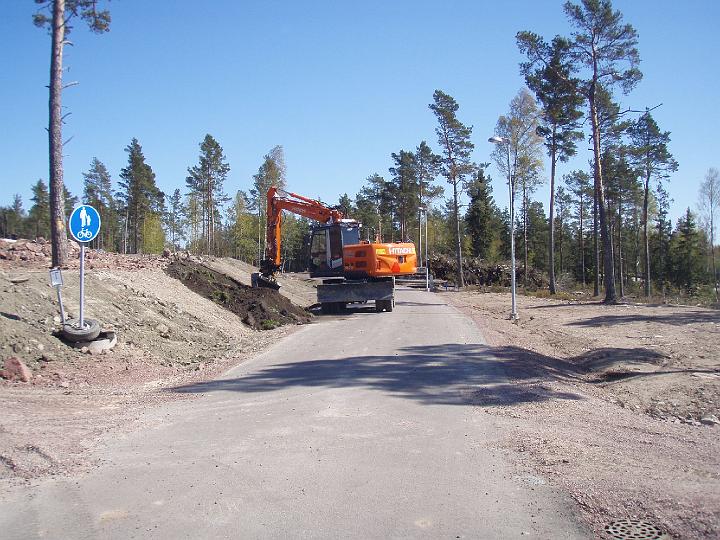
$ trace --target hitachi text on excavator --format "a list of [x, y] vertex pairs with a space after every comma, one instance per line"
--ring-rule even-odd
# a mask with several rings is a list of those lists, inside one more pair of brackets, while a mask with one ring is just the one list
[[260, 272], [252, 275], [252, 286], [279, 288], [275, 275], [281, 267], [281, 231], [282, 211], [288, 211], [319, 222], [311, 229], [309, 271], [310, 277], [323, 279], [317, 288], [318, 303], [324, 313], [337, 313], [350, 303], [374, 301], [377, 312], [392, 311], [394, 307], [395, 276], [415, 274], [417, 263], [415, 245], [410, 242], [383, 243], [360, 241], [360, 222], [347, 218], [339, 210], [329, 207], [318, 201], [271, 187], [267, 193], [267, 219], [265, 259], [260, 262]]

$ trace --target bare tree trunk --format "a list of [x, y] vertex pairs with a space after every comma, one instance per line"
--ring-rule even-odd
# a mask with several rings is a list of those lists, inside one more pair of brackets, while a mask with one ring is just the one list
[[710, 204], [710, 244], [712, 264], [712, 275], [714, 288], [717, 302], [720, 298], [718, 291], [718, 277], [716, 267], [715, 251], [714, 240], [714, 211], [715, 205], [713, 200]]
[[583, 287], [586, 283], [586, 267], [584, 247], [584, 232], [583, 228], [584, 220], [584, 199], [581, 194], [580, 199], [579, 226], [580, 240], [581, 262], [582, 267], [581, 270], [581, 275]]
[[598, 213], [598, 201], [597, 186], [595, 186], [594, 193], [593, 218], [593, 233], [594, 255], [594, 291], [593, 296], [599, 296], [600, 292], [600, 254], [598, 238], [599, 234]]
[[62, 97], [62, 80], [63, 52], [65, 36], [65, 0], [55, 0], [52, 4], [53, 15], [49, 99], [49, 188], [51, 223], [52, 267], [65, 266], [67, 262], [67, 236], [65, 222], [63, 184]]
[[617, 297], [615, 287], [615, 283], [613, 253], [613, 244], [609, 232], [609, 226], [607, 213], [605, 205], [604, 189], [602, 179], [602, 171], [600, 159], [600, 134], [596, 107], [593, 93], [592, 92], [590, 102], [593, 135], [594, 165], [594, 177], [600, 225], [600, 230], [603, 248], [603, 259], [605, 290], [605, 296], [604, 303], [609, 304], [617, 303]]
[[550, 294], [556, 294], [555, 271], [555, 260], [554, 256], [555, 246], [554, 204], [555, 200], [555, 185], [556, 163], [555, 132], [555, 125], [553, 125], [553, 141], [551, 151], [551, 165], [550, 188], [549, 220], [550, 226], [549, 251], [549, 286]]
[[642, 215], [644, 244], [644, 293], [645, 297], [649, 297], [651, 292], [650, 277], [650, 256], [649, 249], [648, 226], [649, 184], [650, 176], [648, 170], [646, 173], [644, 188], [643, 211]]
[[617, 225], [618, 233], [618, 249], [619, 271], [619, 280], [620, 296], [623, 297], [625, 296], [624, 288], [623, 269], [622, 242], [622, 194], [619, 190], [618, 205], [618, 221]]
[[456, 259], [458, 268], [457, 273], [457, 283], [459, 287], [464, 287], [464, 278], [462, 264], [461, 239], [460, 232], [459, 207], [458, 200], [457, 179], [453, 179], [453, 202], [456, 226]]
[[527, 223], [528, 211], [528, 206], [527, 187], [525, 183], [523, 183], [523, 219], [524, 251], [524, 271], [523, 286], [527, 289], [528, 279], [528, 265], [529, 259], [528, 252], [529, 254], [528, 245], [528, 227]]

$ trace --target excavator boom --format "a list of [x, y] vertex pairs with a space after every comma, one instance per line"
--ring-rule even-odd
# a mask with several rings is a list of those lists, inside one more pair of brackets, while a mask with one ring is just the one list
[[273, 272], [281, 266], [281, 247], [280, 243], [281, 233], [282, 212], [286, 210], [298, 215], [323, 223], [340, 222], [343, 218], [343, 214], [337, 210], [326, 207], [320, 202], [294, 193], [282, 191], [273, 186], [267, 191], [267, 199], [266, 258], [265, 265], [273, 267], [267, 269]]

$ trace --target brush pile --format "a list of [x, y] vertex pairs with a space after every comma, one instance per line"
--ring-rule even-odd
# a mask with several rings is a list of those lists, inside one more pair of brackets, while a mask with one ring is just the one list
[[[509, 287], [511, 282], [511, 266], [509, 262], [493, 263], [477, 258], [468, 258], [463, 260], [463, 276], [466, 285]], [[435, 279], [445, 280], [454, 285], [457, 280], [457, 264], [455, 258], [444, 255], [435, 255], [429, 259], [430, 270]], [[528, 268], [527, 287], [537, 289], [548, 286], [547, 276], [542, 272], [532, 267]], [[524, 268], [519, 266], [516, 269], [516, 282], [523, 285], [525, 276]]]

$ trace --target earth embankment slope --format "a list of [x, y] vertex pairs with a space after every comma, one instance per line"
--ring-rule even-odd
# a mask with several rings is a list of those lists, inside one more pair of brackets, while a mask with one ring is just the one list
[[[294, 323], [307, 322], [309, 316], [302, 307], [293, 305], [284, 298], [256, 299], [251, 291], [243, 290], [249, 305], [264, 303], [270, 312], [286, 310], [291, 315], [283, 320], [276, 316], [268, 331], [260, 331], [244, 323], [241, 317], [209, 298], [195, 292], [167, 273], [168, 260], [158, 257], [126, 256], [90, 251], [87, 260], [85, 316], [99, 320], [105, 330], [117, 332], [118, 344], [106, 354], [92, 355], [69, 346], [59, 338], [60, 318], [55, 291], [49, 285], [47, 259], [42, 257], [0, 261], [0, 356], [3, 361], [16, 357], [29, 367], [33, 376], [28, 384], [0, 379], [0, 478], [7, 480], [29, 479], [84, 467], [88, 449], [93, 447], [102, 435], [112, 430], [130, 429], [144, 408], [167, 399], [181, 399], [175, 394], [169, 395], [161, 389], [185, 382], [209, 379], [272, 344], [292, 330]], [[77, 317], [79, 310], [79, 275], [76, 260], [64, 272], [63, 301], [68, 316]], [[208, 259], [210, 263], [232, 268], [232, 262]], [[266, 298], [270, 291], [257, 293]]]

